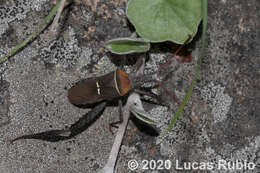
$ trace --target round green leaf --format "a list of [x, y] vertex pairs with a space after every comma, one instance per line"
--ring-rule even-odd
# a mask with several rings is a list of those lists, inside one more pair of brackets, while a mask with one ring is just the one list
[[127, 7], [127, 15], [130, 21], [135, 27], [138, 33], [143, 39], [148, 40], [152, 42], [156, 42], [171, 41], [176, 43], [183, 44], [190, 37], [188, 35], [195, 36], [199, 24], [201, 19], [201, 0], [130, 0]]
[[111, 40], [106, 43], [106, 48], [113, 53], [122, 55], [123, 54], [137, 53], [144, 52], [148, 51], [150, 48], [150, 43], [139, 38], [119, 38]]

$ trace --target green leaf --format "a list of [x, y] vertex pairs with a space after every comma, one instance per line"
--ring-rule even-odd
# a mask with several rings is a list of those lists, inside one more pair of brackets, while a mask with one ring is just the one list
[[130, 0], [127, 7], [127, 15], [130, 21], [135, 27], [137, 32], [142, 38], [151, 42], [156, 42], [171, 41], [180, 44], [182, 44], [188, 39], [189, 35], [195, 36], [201, 19], [201, 0]]
[[106, 48], [113, 53], [121, 55], [126, 54], [135, 53], [139, 53], [148, 51], [150, 48], [150, 43], [139, 38], [119, 38], [111, 40], [106, 43]]

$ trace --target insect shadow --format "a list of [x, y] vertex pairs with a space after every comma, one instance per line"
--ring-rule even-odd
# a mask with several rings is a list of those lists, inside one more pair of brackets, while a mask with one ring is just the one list
[[143, 133], [147, 134], [151, 136], [158, 136], [160, 133], [159, 127], [158, 129], [155, 125], [144, 123], [146, 122], [141, 121], [137, 118], [135, 116], [131, 116], [131, 119], [132, 121], [138, 129], [140, 131]]
[[107, 103], [105, 102], [101, 102], [103, 103], [100, 103], [96, 106], [90, 111], [85, 114], [77, 121], [67, 129], [57, 130], [50, 130], [38, 133], [26, 135], [21, 136], [14, 139], [10, 141], [12, 143], [17, 140], [24, 139], [37, 139], [51, 142], [55, 142], [63, 140], [67, 140], [72, 138], [81, 133], [84, 131], [100, 117], [103, 112], [104, 108], [105, 108]]

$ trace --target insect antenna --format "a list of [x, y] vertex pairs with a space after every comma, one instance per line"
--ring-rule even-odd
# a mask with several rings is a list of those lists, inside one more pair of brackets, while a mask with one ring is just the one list
[[143, 76], [131, 77], [132, 84], [134, 89], [135, 88], [136, 90], [136, 88], [140, 88], [142, 86], [146, 83], [152, 82], [156, 82], [154, 78], [153, 79], [153, 75], [157, 73], [158, 72], [152, 72], [152, 73], [141, 75]]
[[165, 66], [169, 64], [170, 60], [172, 60], [182, 49], [190, 40], [192, 37], [192, 35], [188, 35], [188, 39], [184, 42], [185, 43], [181, 45], [174, 53], [171, 57], [167, 59], [165, 63], [161, 65], [160, 66], [158, 71], [160, 72], [164, 67], [165, 69]]
[[[189, 35], [188, 39], [186, 40], [184, 44], [179, 47], [170, 58], [167, 59], [166, 62], [161, 65], [160, 66], [158, 70], [158, 71], [148, 74], [134, 78], [133, 83], [135, 88], [138, 88], [148, 82], [154, 82], [158, 84], [172, 99], [173, 100], [179, 105], [180, 105], [180, 103], [178, 99], [163, 83], [153, 78], [153, 75], [159, 73], [157, 72], [161, 72], [163, 68], [164, 68], [169, 64], [170, 60], [172, 60], [182, 49], [190, 40], [192, 37], [192, 35]], [[157, 98], [160, 98], [156, 95], [148, 93], [140, 93], [148, 96], [149, 96], [156, 99], [156, 100], [160, 102], [162, 100]], [[138, 91], [140, 92], [140, 90]]]
[[[171, 57], [166, 60], [166, 62], [161, 65], [160, 66], [158, 70], [158, 72], [161, 72], [163, 68], [164, 68], [169, 64], [170, 60], [172, 60], [183, 48], [190, 40], [192, 37], [192, 35], [188, 35], [188, 39], [177, 49]], [[172, 100], [174, 100], [179, 106], [180, 104], [180, 103], [177, 97], [161, 82], [160, 81], [156, 81], [161, 88], [168, 94], [171, 96]]]

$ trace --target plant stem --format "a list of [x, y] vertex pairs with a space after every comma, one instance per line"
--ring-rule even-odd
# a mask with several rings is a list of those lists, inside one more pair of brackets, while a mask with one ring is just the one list
[[161, 141], [173, 127], [177, 120], [180, 116], [192, 93], [192, 91], [196, 83], [200, 70], [202, 62], [202, 59], [204, 55], [204, 51], [206, 43], [206, 37], [207, 19], [207, 0], [202, 0], [202, 14], [203, 18], [202, 22], [202, 39], [200, 53], [199, 57], [199, 61], [196, 67], [196, 71], [194, 77], [190, 86], [183, 100], [176, 113], [171, 120], [170, 123], [167, 128], [161, 136]]
[[65, 6], [66, 0], [61, 0], [59, 9], [58, 10], [56, 15], [50, 28], [50, 31], [54, 33], [55, 36], [57, 34], [58, 22], [62, 12]]
[[11, 50], [7, 55], [0, 57], [0, 63], [4, 62], [6, 59], [13, 55], [19, 50], [23, 47], [30, 41], [32, 40], [32, 38], [36, 37], [39, 32], [42, 31], [42, 30], [46, 24], [50, 22], [52, 18], [56, 13], [60, 6], [61, 1], [59, 1], [56, 5], [51, 11], [48, 15], [43, 21], [29, 36], [22, 42], [12, 49]]

